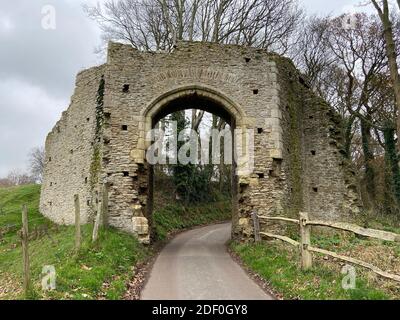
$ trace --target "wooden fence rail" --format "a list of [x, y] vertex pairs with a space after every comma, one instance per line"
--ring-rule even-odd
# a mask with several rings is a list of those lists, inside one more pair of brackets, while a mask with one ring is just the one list
[[[391, 242], [400, 242], [400, 235], [395, 233], [379, 230], [360, 227], [360, 226], [353, 224], [341, 222], [334, 222], [318, 220], [310, 220], [308, 214], [309, 213], [299, 212], [299, 219], [292, 219], [283, 217], [261, 216], [253, 212], [253, 220], [255, 227], [255, 240], [257, 241], [261, 235], [262, 236], [272, 239], [277, 239], [290, 244], [298, 248], [300, 252], [300, 262], [302, 270], [306, 270], [312, 267], [312, 252], [330, 256], [340, 260], [366, 268], [383, 277], [395, 281], [400, 282], [400, 275], [392, 274], [364, 261], [349, 257], [340, 255], [334, 252], [314, 247], [311, 244], [311, 226], [321, 226], [351, 232], [363, 236]], [[260, 232], [259, 220], [276, 221], [294, 223], [300, 225], [300, 242], [297, 241], [285, 236], [264, 232]]]
[[341, 230], [352, 232], [359, 235], [382, 240], [387, 241], [396, 242], [400, 242], [400, 235], [390, 232], [379, 230], [364, 228], [356, 225], [340, 222], [330, 222], [317, 220], [307, 222], [309, 225], [318, 226], [324, 226], [336, 229]]

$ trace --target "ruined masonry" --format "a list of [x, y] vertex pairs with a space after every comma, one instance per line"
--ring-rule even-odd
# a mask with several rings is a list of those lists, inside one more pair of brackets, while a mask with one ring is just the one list
[[171, 53], [140, 52], [128, 45], [109, 43], [107, 63], [81, 72], [77, 76], [75, 91], [69, 106], [48, 136], [46, 142], [46, 162], [39, 209], [47, 217], [59, 224], [74, 224], [74, 194], [80, 194], [81, 220], [85, 223], [93, 221], [97, 210], [105, 208], [108, 224], [134, 234], [144, 243], [150, 242], [152, 231], [152, 199], [153, 169], [146, 161], [145, 152], [150, 143], [145, 139], [147, 131], [160, 119], [175, 110], [204, 106], [205, 110], [224, 117], [233, 128], [254, 129], [255, 145], [255, 169], [244, 174], [239, 167], [234, 182], [232, 233], [235, 238], [244, 239], [251, 237], [253, 232], [251, 214], [254, 209], [260, 214], [296, 217], [301, 210], [309, 211], [313, 218], [350, 221], [360, 209], [354, 173], [344, 155], [341, 136], [341, 119], [323, 100], [314, 95], [290, 60], [255, 48], [207, 43], [179, 42]]

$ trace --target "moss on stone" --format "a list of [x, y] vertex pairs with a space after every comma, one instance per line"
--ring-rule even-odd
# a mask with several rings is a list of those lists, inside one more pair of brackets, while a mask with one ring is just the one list
[[101, 157], [100, 146], [95, 144], [94, 148], [90, 170], [90, 182], [91, 190], [93, 191], [95, 187], [98, 183], [99, 178], [99, 174], [101, 167]]
[[297, 105], [290, 91], [289, 94], [289, 103], [290, 125], [290, 131], [289, 136], [291, 148], [291, 152], [289, 156], [290, 167], [291, 169], [291, 178], [293, 191], [292, 196], [292, 204], [291, 209], [297, 213], [303, 206], [303, 185], [302, 181], [301, 144], [300, 137], [301, 135], [298, 120]]
[[105, 83], [104, 76], [102, 76], [100, 81], [96, 99], [96, 123], [95, 134], [93, 144], [94, 148], [93, 149], [92, 159], [90, 169], [90, 183], [91, 191], [92, 193], [99, 181], [99, 175], [101, 168], [101, 144], [102, 132], [104, 121], [104, 103]]
[[[299, 112], [302, 108], [302, 95], [298, 95], [302, 88], [296, 88], [295, 85], [299, 86], [297, 82], [293, 81], [287, 81], [286, 84], [287, 85], [285, 93], [288, 103], [287, 108], [289, 115], [289, 129], [288, 136], [290, 147], [289, 162], [290, 174], [290, 178], [292, 190], [291, 195], [292, 199], [290, 208], [288, 208], [289, 214], [290, 216], [297, 215], [303, 206], [303, 192], [302, 169], [302, 157], [301, 138], [302, 134], [300, 125]], [[289, 69], [289, 70], [294, 68], [290, 60], [279, 57], [277, 59], [277, 65], [281, 68]], [[281, 73], [285, 71], [281, 69]]]

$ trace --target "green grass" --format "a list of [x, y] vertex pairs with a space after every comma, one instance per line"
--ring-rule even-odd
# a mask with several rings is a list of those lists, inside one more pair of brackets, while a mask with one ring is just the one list
[[270, 283], [271, 287], [281, 294], [284, 299], [319, 300], [376, 300], [389, 299], [390, 297], [382, 291], [373, 288], [368, 285], [366, 280], [361, 277], [356, 277], [356, 289], [352, 290], [344, 290], [342, 287], [342, 281], [343, 275], [325, 267], [315, 263], [313, 269], [306, 272], [299, 270], [296, 254], [287, 250], [282, 246], [274, 243], [250, 244], [243, 244], [232, 242], [231, 248], [251, 270], [255, 272]]
[[[133, 274], [131, 267], [146, 258], [150, 252], [149, 249], [139, 244], [135, 238], [131, 236], [112, 229], [100, 231], [99, 241], [95, 244], [91, 243], [92, 226], [88, 225], [82, 227], [83, 241], [81, 250], [75, 255], [74, 248], [74, 227], [61, 227], [56, 233], [52, 233], [52, 240], [47, 237], [29, 242], [31, 272], [33, 291], [28, 298], [75, 299], [97, 299], [102, 292], [106, 299], [120, 299], [126, 289], [125, 283]], [[13, 276], [20, 288], [22, 280], [22, 255], [21, 248], [18, 244], [16, 248], [4, 246], [0, 246], [0, 273]], [[48, 265], [52, 265], [56, 268], [57, 282], [57, 290], [46, 294], [41, 290], [42, 268]], [[23, 298], [20, 292], [16, 297], [12, 295], [4, 298]]]
[[[0, 299], [100, 299], [121, 299], [126, 290], [126, 283], [134, 274], [133, 268], [139, 262], [143, 261], [154, 253], [153, 248], [141, 245], [133, 236], [113, 229], [101, 230], [98, 240], [94, 245], [91, 241], [92, 225], [82, 226], [82, 246], [79, 252], [75, 254], [74, 245], [74, 227], [57, 227], [39, 213], [40, 186], [35, 185], [0, 189], [0, 229], [6, 226], [15, 225], [0, 240]], [[157, 210], [154, 215], [158, 240], [166, 239], [168, 233], [199, 225], [230, 219], [230, 202], [220, 202], [215, 204], [201, 205], [188, 208], [180, 204], [172, 204]], [[27, 204], [30, 230], [35, 226], [48, 225], [51, 237], [46, 236], [29, 242], [29, 248], [32, 285], [32, 291], [26, 298], [22, 292], [22, 252], [17, 232], [21, 227], [21, 208], [23, 204]], [[57, 289], [52, 292], [45, 292], [41, 291], [42, 271], [43, 267], [50, 265], [55, 266], [57, 279]], [[4, 287], [8, 289], [8, 293], [1, 292]]]
[[39, 225], [45, 223], [46, 219], [40, 215], [39, 210], [40, 189], [40, 185], [26, 185], [28, 186], [23, 186], [7, 188], [0, 188], [0, 227], [4, 227], [13, 225], [17, 226], [14, 228], [20, 228], [21, 224], [21, 213], [23, 204], [27, 204], [29, 215], [29, 219], [31, 222], [31, 226]]
[[222, 201], [216, 203], [196, 205], [188, 207], [178, 203], [165, 206], [165, 207], [154, 212], [154, 218], [157, 240], [164, 240], [169, 233], [196, 226], [229, 220], [231, 217], [231, 205], [229, 201]]
[[[74, 227], [68, 227], [52, 228], [53, 224], [40, 215], [38, 207], [40, 195], [40, 186], [36, 185], [9, 188], [0, 189], [0, 205], [2, 213], [0, 217], [0, 227], [14, 225], [0, 243], [0, 274], [7, 275], [8, 284], [14, 289], [2, 298], [14, 299], [25, 298], [22, 294], [22, 251], [16, 231], [21, 228], [21, 208], [24, 203], [28, 205], [29, 226], [31, 230], [36, 226], [47, 224], [50, 228], [51, 238], [47, 236], [40, 239], [29, 242], [31, 276], [33, 288], [28, 298], [71, 299], [95, 299], [100, 297], [108, 299], [120, 299], [126, 290], [126, 282], [133, 275], [132, 268], [136, 263], [145, 259], [151, 253], [151, 249], [143, 246], [132, 236], [113, 229], [101, 230], [99, 239], [95, 245], [91, 243], [92, 225], [82, 226], [82, 247], [78, 254], [74, 251]], [[45, 293], [41, 289], [42, 267], [52, 265], [56, 268], [57, 282], [57, 291]]]

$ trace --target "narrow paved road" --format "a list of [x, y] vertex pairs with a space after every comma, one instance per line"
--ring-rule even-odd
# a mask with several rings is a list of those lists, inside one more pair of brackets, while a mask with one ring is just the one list
[[255, 300], [270, 300], [274, 298], [267, 294], [254, 282], [248, 276], [237, 263], [233, 261], [226, 249], [225, 243], [230, 239], [231, 224], [219, 224], [189, 231], [179, 235], [166, 246], [160, 254], [153, 267], [148, 282], [142, 292], [141, 299], [146, 300], [154, 300], [158, 299], [167, 300]]

